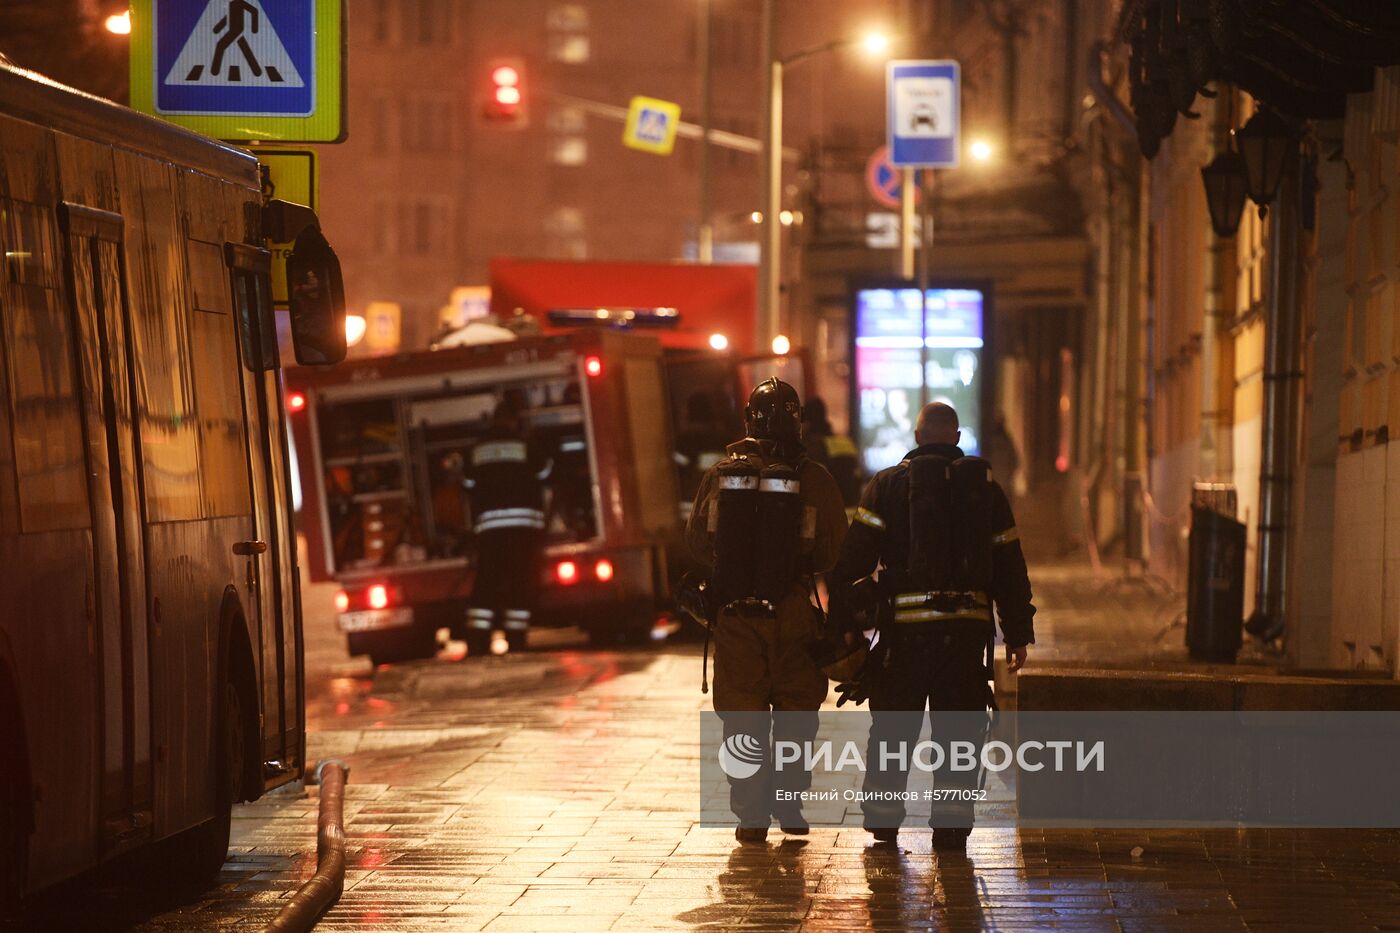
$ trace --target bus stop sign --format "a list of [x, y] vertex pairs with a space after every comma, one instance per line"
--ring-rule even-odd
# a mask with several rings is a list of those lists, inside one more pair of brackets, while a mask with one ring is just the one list
[[957, 61], [941, 60], [905, 60], [889, 62], [887, 69], [887, 142], [891, 164], [897, 167], [951, 168], [957, 166], [959, 158], [960, 86], [960, 70]]
[[130, 69], [131, 107], [161, 117], [207, 135], [231, 141], [338, 142], [344, 138], [344, 0], [133, 0]]

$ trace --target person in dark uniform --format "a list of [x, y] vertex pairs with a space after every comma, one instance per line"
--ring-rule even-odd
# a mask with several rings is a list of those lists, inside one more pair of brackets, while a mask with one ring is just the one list
[[[879, 633], [860, 685], [870, 702], [872, 721], [864, 790], [882, 795], [862, 802], [865, 826], [880, 842], [893, 842], [906, 813], [902, 803], [890, 797], [906, 789], [908, 773], [879, 752], [917, 741], [928, 708], [934, 740], [948, 749], [953, 741], [970, 741], [980, 749], [991, 690], [989, 686], [994, 607], [1000, 620], [1010, 672], [1022, 668], [1034, 639], [1032, 594], [1010, 504], [983, 459], [963, 456], [956, 412], [944, 403], [931, 403], [920, 411], [914, 436], [918, 445], [898, 465], [879, 472], [867, 485], [837, 565], [828, 578], [832, 596], [832, 626], [849, 641], [862, 637], [850, 625], [853, 585], [877, 570], [881, 601]], [[936, 849], [962, 850], [972, 827], [973, 807], [971, 799], [935, 800], [930, 818]], [[955, 792], [976, 790], [977, 771], [937, 770], [938, 787]]]
[[803, 410], [803, 443], [808, 457], [823, 465], [837, 483], [849, 514], [853, 513], [860, 498], [862, 473], [858, 449], [850, 437], [835, 433], [829, 420], [825, 403], [820, 397], [811, 397]]
[[523, 429], [520, 400], [509, 396], [496, 407], [491, 427], [472, 449], [466, 480], [473, 510], [477, 558], [475, 582], [467, 613], [467, 641], [470, 654], [484, 654], [490, 650], [493, 630], [504, 629], [510, 651], [524, 648], [534, 603], [545, 524], [542, 486], [553, 464], [541, 456]]
[[[747, 437], [727, 446], [727, 457], [704, 474], [687, 526], [687, 543], [696, 560], [706, 569], [721, 607], [713, 626], [715, 645], [714, 708], [723, 721], [725, 739], [748, 734], [771, 750], [770, 741], [812, 741], [818, 729], [817, 712], [828, 691], [827, 678], [817, 666], [808, 647], [823, 634], [811, 603], [812, 575], [831, 569], [847, 526], [841, 495], [828, 471], [805, 456], [800, 437], [800, 400], [793, 387], [771, 378], [753, 390], [745, 414]], [[775, 816], [784, 833], [801, 835], [809, 831], [798, 801], [778, 802], [776, 791], [802, 792], [811, 786], [811, 773], [794, 767], [776, 771], [768, 765], [746, 780], [731, 779], [730, 805], [739, 822], [735, 837], [744, 843], [762, 843]], [[749, 516], [749, 524], [730, 522], [739, 513]]]

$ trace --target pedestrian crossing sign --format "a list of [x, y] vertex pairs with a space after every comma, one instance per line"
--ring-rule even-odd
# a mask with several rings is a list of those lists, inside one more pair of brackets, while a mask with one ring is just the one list
[[343, 140], [344, 55], [343, 0], [134, 0], [131, 6], [131, 106], [214, 137], [233, 141], [332, 142]]
[[631, 100], [623, 137], [624, 146], [661, 155], [669, 155], [673, 150], [680, 121], [680, 105], [672, 102], [637, 95]]

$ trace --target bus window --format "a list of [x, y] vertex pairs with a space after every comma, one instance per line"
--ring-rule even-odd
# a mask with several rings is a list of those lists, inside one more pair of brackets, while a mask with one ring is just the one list
[[0, 200], [0, 210], [5, 216], [4, 247], [9, 283], [4, 283], [4, 337], [11, 383], [12, 427], [22, 530], [27, 533], [87, 527], [90, 521], [84, 466], [83, 438], [75, 384], [70, 318], [53, 287], [59, 266], [52, 223], [33, 205]]
[[[269, 371], [279, 368], [279, 353], [268, 277], [264, 272], [235, 267], [233, 274], [234, 301], [237, 313], [245, 366], [252, 371]], [[257, 320], [257, 339], [254, 335], [253, 320]], [[260, 346], [253, 345], [259, 337]]]

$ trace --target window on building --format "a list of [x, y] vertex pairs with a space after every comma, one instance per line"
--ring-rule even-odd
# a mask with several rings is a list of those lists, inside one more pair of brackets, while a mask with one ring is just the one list
[[548, 128], [553, 132], [563, 134], [580, 134], [584, 132], [586, 125], [586, 115], [580, 107], [558, 107], [550, 110], [546, 120]]
[[[431, 46], [451, 46], [455, 40], [454, 24], [456, 0], [399, 0], [401, 15], [401, 36], [404, 43]], [[392, 5], [380, 0], [386, 6]]]
[[403, 98], [399, 110], [400, 132], [400, 145], [404, 152], [426, 154], [446, 154], [452, 150], [453, 134], [453, 108], [448, 98], [436, 95], [420, 95]]
[[391, 108], [388, 100], [382, 97], [375, 97], [370, 100], [366, 108], [366, 119], [371, 146], [376, 155], [385, 155], [391, 151]]
[[392, 5], [382, 0], [368, 0], [360, 6], [367, 8], [369, 25], [374, 42], [379, 45], [388, 45], [392, 40]]
[[582, 137], [562, 137], [555, 140], [552, 147], [551, 157], [553, 162], [558, 165], [571, 167], [584, 165], [587, 161], [588, 155], [587, 140]]
[[583, 5], [574, 3], [561, 3], [551, 6], [546, 21], [548, 33], [547, 44], [548, 53], [551, 60], [567, 64], [582, 64], [589, 61], [591, 54], [588, 11]]
[[397, 241], [400, 255], [413, 256], [434, 256], [450, 252], [452, 245], [451, 211], [445, 203], [429, 199], [409, 199], [400, 205]]

